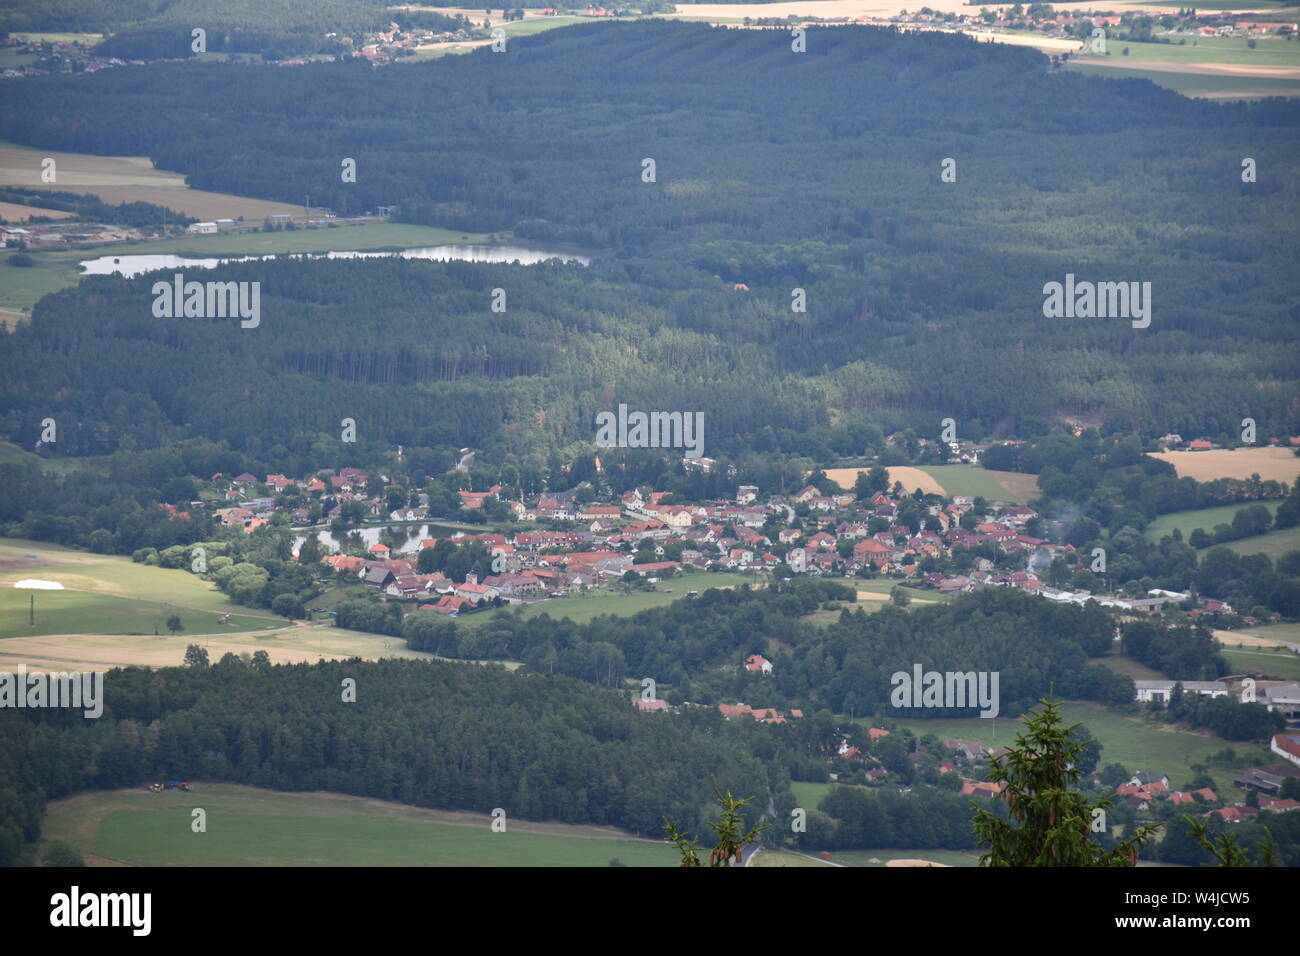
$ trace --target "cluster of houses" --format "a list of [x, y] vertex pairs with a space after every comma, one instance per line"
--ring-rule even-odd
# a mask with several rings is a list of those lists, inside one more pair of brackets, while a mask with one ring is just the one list
[[1231, 697], [1241, 703], [1259, 703], [1271, 712], [1280, 713], [1289, 723], [1300, 719], [1300, 683], [1284, 680], [1256, 679], [1242, 675], [1224, 677], [1209, 681], [1178, 681], [1166, 679], [1151, 680], [1147, 679], [1135, 680], [1135, 698], [1137, 702], [1167, 705], [1177, 685], [1185, 695], [1198, 695], [1212, 697]]
[[[1245, 791], [1255, 791], [1254, 804], [1243, 801], [1229, 804], [1210, 787], [1189, 791], [1171, 790], [1168, 775], [1150, 771], [1139, 771], [1127, 782], [1116, 787], [1116, 795], [1126, 805], [1139, 812], [1149, 811], [1159, 803], [1165, 802], [1174, 807], [1186, 806], [1190, 808], [1212, 805], [1200, 815], [1208, 819], [1216, 818], [1230, 822], [1239, 822], [1253, 818], [1261, 812], [1284, 813], [1300, 809], [1300, 800], [1277, 797], [1286, 776], [1300, 777], [1300, 769], [1287, 765], [1255, 767], [1235, 779], [1234, 786]], [[1287, 758], [1300, 765], [1300, 738], [1293, 735], [1275, 735], [1275, 746], [1279, 737], [1290, 736], [1294, 742], [1294, 753]]]
[[[889, 17], [859, 16], [855, 22], [879, 26], [892, 25], [905, 29], [938, 29], [967, 32], [989, 30], [1034, 30], [1049, 37], [1062, 39], [1077, 37], [1081, 28], [1100, 27], [1109, 31], [1122, 31], [1134, 17], [1149, 15], [1144, 11], [1122, 14], [1073, 13], [1043, 5], [1028, 4], [1017, 10], [1006, 8], [992, 10], [981, 7], [978, 13], [946, 13], [941, 11], [905, 12]], [[1190, 8], [1185, 11], [1164, 11], [1159, 18], [1162, 33], [1173, 40], [1206, 37], [1232, 37], [1291, 36], [1296, 34], [1296, 23], [1258, 19], [1257, 14], [1207, 13]], [[849, 18], [839, 18], [839, 22], [849, 22]]]
[[[1179, 433], [1168, 433], [1156, 440], [1162, 451], [1201, 451], [1220, 450], [1226, 447], [1203, 437], [1186, 440]], [[1267, 446], [1278, 447], [1300, 448], [1300, 436], [1289, 436], [1285, 438], [1274, 436], [1266, 439]]]
[[[1027, 532], [1039, 516], [1028, 506], [994, 502], [977, 511], [974, 497], [963, 495], [917, 503], [899, 486], [858, 501], [853, 492], [824, 493], [812, 484], [786, 495], [763, 495], [755, 485], [740, 485], [731, 499], [689, 504], [668, 501], [668, 493], [641, 487], [601, 501], [586, 483], [570, 490], [543, 493], [535, 498], [511, 498], [501, 486], [457, 493], [461, 508], [471, 513], [491, 504], [517, 524], [534, 524], [538, 529], [504, 534], [451, 534], [452, 544], [483, 543], [503, 578], [472, 583], [476, 589], [457, 596], [467, 601], [533, 600], [595, 586], [633, 571], [652, 582], [677, 571], [720, 570], [768, 575], [778, 570], [795, 575], [847, 577], [885, 575], [949, 595], [1008, 586], [1055, 601], [1081, 604], [1091, 601], [1123, 611], [1157, 613], [1169, 605], [1186, 606], [1193, 595], [1155, 589], [1140, 597], [1103, 595], [1051, 587], [1039, 575], [1060, 555], [1075, 572], [1087, 567], [1085, 555]], [[222, 504], [212, 513], [224, 525], [254, 531], [268, 523], [277, 511], [286, 513], [293, 528], [306, 530], [351, 513], [373, 526], [438, 522], [430, 512], [428, 495], [358, 468], [345, 467], [296, 479], [282, 474], [213, 476], [208, 483]], [[449, 582], [428, 582], [413, 573], [419, 551], [438, 541], [411, 533], [400, 555], [374, 543], [356, 573], [364, 578], [378, 561], [394, 573], [394, 581], [366, 583], [387, 595], [406, 599], [448, 593]], [[923, 569], [928, 558], [944, 563], [960, 550], [976, 553], [961, 574]], [[1192, 614], [1233, 614], [1233, 609], [1222, 601], [1202, 600]], [[1008, 570], [986, 556], [1017, 556], [1020, 570]], [[389, 492], [399, 489], [406, 504], [390, 509]], [[339, 545], [322, 535], [322, 546], [334, 551]]]

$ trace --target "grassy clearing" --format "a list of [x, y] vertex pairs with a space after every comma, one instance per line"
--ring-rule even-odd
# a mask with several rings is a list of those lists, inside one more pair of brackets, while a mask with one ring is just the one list
[[[70, 590], [98, 593], [198, 610], [248, 614], [268, 622], [284, 620], [271, 614], [234, 605], [215, 585], [187, 571], [154, 567], [133, 563], [128, 557], [92, 554], [43, 543], [0, 537], [0, 586], [28, 577], [56, 580]], [[36, 555], [36, 560], [26, 558], [30, 554]], [[40, 592], [44, 595], [57, 592]]]
[[1116, 655], [1101, 659], [1101, 663], [1109, 669], [1117, 673], [1124, 674], [1136, 680], [1154, 680], [1163, 679], [1164, 675], [1160, 672], [1130, 657]]
[[800, 807], [807, 809], [815, 809], [820, 805], [821, 801], [830, 791], [834, 784], [827, 782], [823, 783], [802, 781], [791, 781], [791, 790]]
[[1230, 549], [1240, 555], [1265, 554], [1274, 562], [1284, 554], [1291, 551], [1300, 550], [1300, 526], [1278, 531], [1272, 531], [1265, 534], [1243, 538], [1227, 544]]
[[1221, 653], [1229, 661], [1233, 673], [1253, 675], [1261, 679], [1300, 680], [1300, 655], [1284, 650], [1271, 651], [1259, 649], [1224, 649]]
[[[1185, 542], [1193, 531], [1199, 528], [1211, 533], [1218, 524], [1231, 524], [1237, 511], [1255, 504], [1255, 502], [1242, 503], [1208, 508], [1180, 511], [1161, 515], [1149, 524], [1143, 535], [1149, 540], [1156, 542], [1169, 535], [1176, 529], [1180, 531]], [[1280, 507], [1281, 501], [1258, 502], [1274, 513]]]
[[[79, 269], [72, 263], [52, 257], [44, 253], [32, 252], [33, 265], [25, 267], [16, 267], [0, 261], [0, 308], [28, 313], [42, 297], [75, 284], [78, 280]], [[5, 324], [11, 325], [17, 323], [19, 316], [11, 314]]]
[[978, 853], [937, 849], [922, 850], [874, 849], [870, 850], [837, 851], [832, 853], [831, 860], [844, 865], [858, 867], [883, 867], [891, 860], [912, 860], [919, 859], [955, 867], [974, 867], [978, 865]]
[[[1241, 742], [1230, 742], [1204, 731], [1193, 732], [1117, 713], [1092, 702], [1064, 702], [1061, 713], [1067, 723], [1082, 722], [1103, 745], [1100, 766], [1118, 762], [1131, 771], [1148, 769], [1169, 775], [1174, 789], [1190, 783], [1192, 763], [1208, 763], [1209, 756], [1231, 746], [1239, 755], [1253, 754], [1262, 763], [1272, 762], [1265, 747]], [[1003, 717], [986, 719], [976, 717], [963, 719], [899, 720], [898, 725], [907, 727], [919, 736], [929, 733], [939, 736], [981, 741], [990, 746], [1010, 746], [1023, 726], [1022, 720]], [[1240, 771], [1212, 766], [1210, 774], [1222, 792], [1232, 792], [1231, 781]], [[859, 721], [865, 729], [869, 722]]]
[[[489, 809], [506, 801], [507, 793], [487, 801], [481, 813], [426, 810], [390, 802], [326, 793], [282, 793], [231, 784], [195, 782], [193, 792], [146, 793], [145, 788], [84, 793], [50, 803], [44, 829], [45, 838], [63, 838], [96, 857], [137, 865], [160, 866], [605, 866], [615, 857], [628, 866], [674, 866], [679, 858], [675, 850], [662, 842], [639, 839], [612, 828], [537, 823], [508, 819], [506, 833], [492, 833]], [[207, 833], [192, 834], [190, 810], [197, 805], [207, 810]]]
[[[1111, 61], [1156, 62], [1197, 64], [1205, 63], [1239, 65], [1300, 67], [1300, 44], [1277, 37], [1257, 37], [1255, 49], [1251, 49], [1245, 37], [1186, 38], [1185, 45], [1179, 45], [1177, 37], [1169, 44], [1110, 40], [1107, 45], [1111, 55], [1105, 58]], [[1121, 51], [1126, 48], [1130, 51], [1126, 57]]]
[[[218, 612], [194, 610], [169, 603], [153, 602], [83, 591], [34, 591], [3, 587], [0, 591], [0, 638], [62, 634], [169, 634], [166, 623], [171, 615], [179, 616], [183, 627], [181, 633], [197, 634], [272, 626], [268, 619], [247, 614], [235, 614], [228, 625], [220, 625]], [[29, 624], [29, 612], [34, 595], [34, 623]]]
[[[648, 592], [634, 591], [626, 595], [616, 591], [595, 591], [527, 604], [501, 608], [472, 615], [459, 620], [464, 624], [488, 621], [503, 613], [521, 613], [526, 617], [534, 617], [544, 613], [556, 619], [567, 617], [579, 624], [584, 624], [603, 614], [629, 616], [643, 610], [665, 606], [685, 596], [688, 591], [696, 590], [702, 593], [710, 588], [734, 587], [756, 583], [753, 578], [733, 573], [697, 573], [674, 578], [659, 585], [660, 591]], [[671, 594], [663, 589], [670, 588]]]
[[[75, 471], [93, 471], [103, 474], [107, 466], [107, 459], [103, 457], [62, 458], [54, 457], [46, 458], [25, 450], [10, 442], [0, 442], [0, 465], [23, 464], [29, 462], [35, 462], [45, 471], [63, 474]], [[42, 543], [36, 547], [52, 547]], [[0, 539], [0, 547], [4, 544], [5, 539]]]
[[[1011, 501], [1023, 503], [1036, 496], [1036, 476], [1007, 472], [996, 472], [968, 464], [926, 466], [921, 469], [931, 475], [938, 481], [949, 495], [981, 496], [990, 501]], [[1021, 479], [1020, 482], [999, 480], [1002, 475]]]

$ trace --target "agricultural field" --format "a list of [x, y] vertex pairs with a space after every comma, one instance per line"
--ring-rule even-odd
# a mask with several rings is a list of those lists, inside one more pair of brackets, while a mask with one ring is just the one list
[[[165, 206], [199, 219], [236, 218], [262, 219], [273, 214], [299, 214], [301, 206], [192, 189], [187, 186], [183, 175], [156, 169], [147, 157], [135, 156], [110, 157], [36, 149], [0, 141], [0, 184], [69, 192], [94, 193], [107, 203], [145, 201]], [[41, 162], [46, 156], [56, 160], [56, 183], [41, 182]]]
[[21, 267], [10, 265], [7, 261], [7, 256], [0, 260], [0, 325], [13, 326], [30, 318], [30, 313], [35, 304], [44, 296], [76, 284], [80, 269], [72, 262], [51, 258], [50, 254], [41, 252], [28, 252], [34, 261], [32, 265]]
[[1300, 680], [1300, 655], [1284, 650], [1248, 649], [1225, 649], [1221, 653], [1228, 660], [1233, 674], [1249, 674], [1261, 679], [1290, 680]]
[[[873, 849], [868, 850], [836, 851], [832, 853], [831, 860], [844, 865], [858, 867], [877, 867], [905, 865], [923, 866], [927, 862], [950, 867], [978, 867], [979, 853], [972, 851], [958, 851], [938, 849], [920, 850]], [[914, 863], [909, 861], [922, 861]]]
[[[1089, 63], [1082, 64], [1071, 62], [1066, 68], [1085, 74], [1115, 79], [1144, 79], [1188, 97], [1219, 100], [1245, 100], [1279, 96], [1292, 97], [1300, 95], [1300, 80], [1270, 76], [1233, 75], [1225, 71], [1232, 67], [1185, 67], [1180, 70], [1171, 65], [1147, 64], [1145, 68], [1132, 68]], [[1183, 72], [1194, 69], [1198, 72]]]
[[1291, 484], [1300, 473], [1300, 457], [1295, 456], [1290, 449], [1279, 447], [1251, 447], [1232, 450], [1222, 449], [1196, 452], [1180, 451], [1149, 453], [1152, 457], [1173, 464], [1178, 477], [1189, 476], [1199, 481], [1208, 481], [1226, 477], [1247, 479], [1256, 473], [1264, 480], [1273, 480]]
[[[1249, 48], [1247, 37], [1188, 37], [1185, 44], [1178, 44], [1179, 38], [1174, 38], [1172, 43], [1160, 43], [1108, 40], [1108, 56], [1079, 56], [1076, 61], [1092, 65], [1097, 60], [1116, 65], [1123, 63], [1222, 64], [1238, 66], [1283, 67], [1300, 71], [1300, 46], [1281, 37], [1268, 36], [1255, 39], [1255, 48]], [[1127, 55], [1121, 53], [1126, 47], [1129, 51]]]
[[[1148, 769], [1168, 774], [1174, 788], [1190, 782], [1192, 763], [1204, 763], [1211, 755], [1231, 746], [1239, 756], [1252, 755], [1262, 763], [1271, 763], [1265, 746], [1225, 740], [1205, 731], [1189, 731], [1117, 713], [1096, 703], [1068, 701], [1062, 705], [1062, 714], [1067, 723], [1082, 722], [1103, 745], [1100, 766], [1118, 762], [1130, 770]], [[987, 719], [975, 717], [958, 719], [911, 719], [894, 721], [899, 725], [907, 727], [919, 736], [929, 733], [939, 736], [981, 741], [990, 746], [1010, 746], [1024, 725], [1019, 718], [996, 717]], [[1222, 792], [1232, 792], [1232, 780], [1241, 771], [1212, 766], [1208, 772]], [[870, 725], [870, 721], [858, 721], [864, 729]]]
[[[99, 633], [109, 635], [167, 634], [167, 619], [174, 614], [182, 620], [181, 634], [199, 634], [265, 627], [274, 619], [255, 616], [255, 612], [234, 615], [228, 625], [220, 625], [218, 612], [179, 607], [172, 603], [154, 602], [96, 592], [72, 590], [29, 590], [0, 586], [0, 638]], [[280, 626], [288, 623], [282, 619], [277, 619]], [[0, 655], [7, 646], [0, 644]]]
[[[1244, 503], [1174, 512], [1159, 516], [1147, 526], [1144, 535], [1150, 541], [1157, 542], [1169, 535], [1176, 529], [1180, 531], [1185, 542], [1193, 531], [1199, 528], [1211, 533], [1219, 523], [1231, 525], [1234, 515], [1240, 510], [1257, 502], [1244, 502]], [[1259, 502], [1269, 509], [1271, 513], [1275, 513], [1282, 501]]]
[[[202, 634], [183, 631], [172, 637], [164, 627], [165, 618], [157, 624], [160, 634], [58, 634], [28, 637], [18, 636], [0, 640], [0, 666], [11, 667], [23, 662], [30, 670], [102, 670], [130, 666], [161, 667], [182, 665], [186, 648], [191, 642], [202, 645], [214, 663], [227, 653], [242, 655], [264, 650], [274, 664], [313, 663], [323, 659], [362, 659], [399, 658], [429, 660], [440, 659], [435, 655], [409, 649], [403, 638], [318, 625], [303, 626], [284, 622], [278, 630], [241, 631], [233, 625], [214, 626], [211, 633]], [[518, 662], [495, 661], [511, 671], [521, 666]], [[38, 592], [37, 605], [48, 592]]]
[[[1035, 475], [987, 470], [973, 465], [951, 465], [915, 467], [897, 466], [888, 468], [890, 483], [901, 482], [906, 491], [911, 492], [919, 488], [924, 492], [947, 496], [957, 495], [982, 496], [991, 501], [1009, 501], [1024, 503], [1037, 496], [1037, 479]], [[859, 473], [867, 468], [836, 468], [825, 470], [826, 475], [843, 489], [851, 491]]]
[[603, 590], [582, 593], [521, 605], [515, 605], [478, 613], [458, 619], [458, 623], [467, 625], [491, 620], [495, 615], [520, 613], [525, 617], [532, 617], [545, 613], [556, 619], [569, 618], [578, 624], [584, 624], [603, 614], [629, 616], [643, 610], [665, 606], [685, 596], [688, 591], [696, 590], [702, 593], [710, 588], [738, 587], [745, 584], [756, 585], [755, 579], [742, 574], [704, 572], [683, 575], [661, 582], [653, 592], [635, 591], [625, 594], [617, 590]]
[[1249, 647], [1276, 647], [1280, 641], [1300, 645], [1300, 623], [1279, 623], [1267, 625], [1260, 625], [1227, 631], [1217, 630], [1212, 633], [1226, 646], [1241, 645]]
[[24, 221], [36, 217], [55, 219], [69, 218], [74, 214], [65, 210], [50, 209], [9, 202], [0, 202], [0, 218], [10, 223]]
[[1247, 537], [1229, 543], [1225, 545], [1239, 555], [1264, 554], [1275, 562], [1283, 555], [1291, 551], [1300, 550], [1300, 526], [1278, 531], [1271, 531], [1265, 534]]
[[[838, 606], [835, 610], [818, 609], [803, 618], [814, 623], [829, 625], [838, 621], [843, 607], [853, 611], [860, 609], [869, 614], [879, 610], [883, 604], [890, 601], [890, 593], [894, 587], [900, 586], [900, 581], [886, 580], [833, 579], [826, 578], [856, 589], [857, 598], [855, 602], [836, 602]], [[944, 602], [952, 599], [935, 591], [903, 586], [903, 590], [911, 600], [907, 607], [913, 609], [922, 605]]]
[[1037, 475], [989, 470], [978, 466], [966, 464], [955, 465], [925, 466], [921, 469], [939, 482], [948, 495], [982, 496], [989, 501], [1010, 501], [1022, 504], [1038, 496]]
[[[143, 789], [87, 792], [49, 803], [43, 837], [64, 839], [81, 849], [90, 865], [197, 866], [608, 866], [613, 858], [629, 866], [675, 866], [680, 859], [674, 848], [664, 842], [641, 839], [612, 828], [531, 822], [507, 818], [505, 833], [492, 832], [488, 804], [482, 813], [430, 810], [367, 798], [327, 793], [282, 793], [233, 784], [192, 782], [192, 792], [168, 791], [154, 795]], [[207, 833], [191, 833], [191, 808], [202, 805], [207, 814]]]
[[758, 867], [820, 867], [834, 865], [800, 852], [763, 848], [752, 855], [747, 862], [747, 866]]

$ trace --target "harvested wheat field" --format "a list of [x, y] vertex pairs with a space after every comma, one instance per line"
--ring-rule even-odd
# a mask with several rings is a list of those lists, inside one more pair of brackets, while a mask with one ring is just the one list
[[1300, 473], [1300, 460], [1290, 449], [1281, 447], [1252, 447], [1233, 450], [1181, 451], [1150, 453], [1153, 457], [1173, 464], [1179, 477], [1191, 477], [1199, 481], [1208, 481], [1220, 478], [1246, 479], [1257, 473], [1261, 479], [1291, 483]]
[[949, 864], [945, 864], [921, 859], [895, 859], [887, 861], [885, 867], [942, 867], [947, 868]]
[[61, 210], [36, 207], [16, 203], [0, 202], [0, 218], [10, 222], [26, 221], [34, 217], [41, 217], [53, 219], [67, 218], [71, 217], [73, 213]]
[[409, 650], [403, 639], [317, 626], [313, 627], [288, 627], [277, 631], [213, 635], [131, 635], [85, 634], [39, 635], [0, 640], [0, 669], [11, 669], [21, 663], [30, 671], [100, 671], [129, 666], [159, 667], [183, 665], [186, 646], [194, 642], [204, 647], [214, 663], [227, 653], [242, 654], [264, 649], [275, 664], [314, 663], [322, 658], [375, 660], [387, 657], [431, 659], [435, 656]]
[[[111, 157], [28, 148], [10, 143], [0, 143], [0, 185], [24, 186], [43, 190], [94, 194], [107, 203], [143, 201], [165, 206], [189, 216], [203, 219], [232, 218], [262, 219], [273, 214], [302, 214], [301, 206], [192, 189], [187, 186], [183, 175], [156, 169], [149, 158], [124, 156]], [[46, 157], [55, 160], [55, 183], [42, 182], [42, 162]]]
[[[892, 488], [893, 482], [901, 482], [907, 491], [911, 492], [919, 487], [926, 493], [946, 495], [944, 488], [937, 480], [919, 468], [902, 466], [888, 468], [889, 478]], [[858, 474], [869, 470], [864, 468], [842, 468], [838, 469], [827, 469], [824, 473], [844, 490], [850, 490], [854, 487]]]

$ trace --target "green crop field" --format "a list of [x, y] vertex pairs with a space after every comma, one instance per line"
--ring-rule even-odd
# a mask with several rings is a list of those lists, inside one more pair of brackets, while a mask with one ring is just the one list
[[1262, 649], [1225, 649], [1220, 652], [1230, 662], [1232, 673], [1254, 675], [1262, 679], [1300, 680], [1300, 656], [1290, 651], [1280, 650], [1273, 651]]
[[[1174, 789], [1188, 784], [1192, 775], [1190, 764], [1206, 762], [1211, 755], [1231, 746], [1239, 755], [1252, 755], [1262, 763], [1272, 763], [1265, 746], [1228, 741], [1204, 731], [1191, 732], [1117, 713], [1092, 702], [1065, 702], [1061, 708], [1066, 723], [1082, 722], [1103, 745], [1100, 766], [1118, 762], [1131, 771], [1147, 769], [1167, 774]], [[930, 733], [943, 738], [950, 737], [981, 741], [990, 746], [1010, 746], [1023, 726], [1021, 719], [976, 717], [957, 719], [912, 719], [895, 721], [919, 736]], [[1231, 781], [1241, 771], [1211, 766], [1210, 775], [1222, 792], [1232, 793]], [[868, 722], [859, 721], [865, 732]]]
[[1244, 555], [1265, 553], [1274, 562], [1283, 555], [1291, 551], [1300, 550], [1300, 526], [1278, 531], [1272, 531], [1265, 534], [1243, 538], [1225, 545], [1238, 554]]
[[[132, 562], [128, 557], [93, 554], [48, 544], [0, 537], [0, 586], [27, 577], [55, 580], [69, 590], [92, 592], [191, 609], [250, 615], [265, 624], [284, 623], [284, 619], [270, 613], [233, 604], [214, 584], [184, 570], [152, 567]], [[39, 592], [43, 596], [57, 592]], [[35, 561], [26, 555], [36, 555]]]
[[[1144, 535], [1149, 540], [1157, 542], [1169, 535], [1176, 529], [1180, 531], [1185, 542], [1193, 531], [1200, 528], [1211, 534], [1217, 525], [1224, 524], [1231, 525], [1233, 518], [1238, 511], [1255, 503], [1251, 502], [1173, 512], [1159, 516], [1147, 526]], [[1265, 501], [1260, 503], [1269, 509], [1271, 513], [1275, 513], [1282, 501]]]
[[[640, 839], [611, 828], [534, 823], [506, 818], [506, 832], [492, 832], [490, 812], [493, 805], [509, 802], [504, 796], [478, 813], [427, 810], [389, 802], [329, 793], [283, 793], [224, 783], [192, 782], [193, 791], [151, 794], [144, 789], [87, 792], [49, 803], [43, 836], [64, 839], [102, 860], [148, 866], [608, 866], [614, 858], [629, 866], [674, 866], [680, 858], [666, 843]], [[192, 808], [206, 811], [206, 833], [191, 832]]]
[[[981, 496], [990, 501], [1012, 501], [1022, 504], [1032, 498], [1032, 494], [1026, 495], [1022, 489], [1002, 483], [998, 478], [998, 473], [975, 465], [955, 464], [956, 465], [924, 466], [920, 469], [935, 478], [949, 495]], [[1025, 474], [1024, 479], [1036, 480], [1036, 476]]]
[[720, 572], [685, 574], [660, 583], [658, 591], [646, 592], [634, 590], [627, 594], [617, 590], [599, 590], [536, 602], [521, 606], [517, 605], [473, 614], [457, 620], [464, 624], [487, 621], [498, 615], [520, 613], [528, 618], [547, 613], [554, 619], [569, 618], [579, 624], [587, 623], [602, 614], [628, 616], [650, 608], [663, 607], [685, 596], [688, 591], [696, 590], [702, 593], [710, 588], [736, 587], [745, 584], [757, 584], [753, 578], [741, 574]]
[[[1180, 63], [1204, 63], [1265, 66], [1300, 66], [1300, 45], [1280, 37], [1260, 37], [1255, 40], [1256, 46], [1252, 49], [1244, 37], [1173, 38], [1172, 44], [1124, 41], [1111, 38], [1107, 44], [1110, 61]], [[1187, 39], [1185, 44], [1178, 44], [1178, 39]], [[1130, 51], [1127, 56], [1121, 52], [1126, 48]], [[1080, 58], [1085, 63], [1091, 58]]]
[[[6, 586], [0, 589], [0, 639], [30, 635], [73, 634], [168, 634], [166, 622], [171, 615], [179, 616], [182, 624], [181, 634], [202, 634], [228, 629], [249, 629], [269, 626], [272, 622], [266, 618], [236, 613], [225, 626], [219, 623], [220, 613], [179, 607], [173, 604], [145, 601], [94, 592], [69, 590], [55, 591], [21, 590]], [[27, 623], [34, 595], [34, 624]]]

